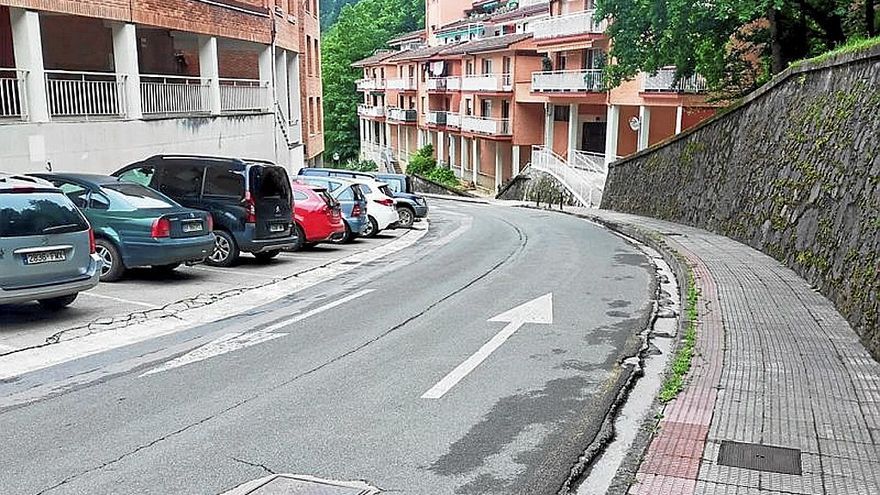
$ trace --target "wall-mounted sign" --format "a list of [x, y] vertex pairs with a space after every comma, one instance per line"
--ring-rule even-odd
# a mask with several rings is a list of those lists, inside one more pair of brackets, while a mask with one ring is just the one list
[[640, 129], [641, 123], [639, 117], [634, 116], [629, 120], [629, 124], [630, 128], [634, 131], [638, 131]]

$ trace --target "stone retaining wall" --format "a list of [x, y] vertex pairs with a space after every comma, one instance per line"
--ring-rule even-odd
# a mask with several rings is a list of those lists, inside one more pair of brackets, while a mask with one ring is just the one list
[[697, 226], [741, 241], [779, 259], [821, 290], [850, 322], [874, 357], [880, 359], [880, 325], [878, 321], [880, 285], [880, 69], [880, 46], [862, 53], [843, 55], [818, 64], [809, 63], [790, 69], [724, 113], [679, 136], [612, 165], [605, 188], [602, 207]]

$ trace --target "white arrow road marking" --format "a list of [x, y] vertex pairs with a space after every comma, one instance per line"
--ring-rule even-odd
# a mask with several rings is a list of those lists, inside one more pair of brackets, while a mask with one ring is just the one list
[[488, 320], [490, 322], [509, 322], [504, 328], [472, 355], [421, 396], [424, 399], [438, 399], [442, 397], [461, 380], [476, 368], [493, 352], [497, 349], [523, 325], [527, 323], [552, 324], [553, 319], [552, 312], [552, 292], [523, 304]]
[[287, 333], [273, 333], [274, 331], [303, 320], [320, 313], [336, 307], [374, 291], [374, 289], [365, 289], [311, 310], [284, 321], [279, 322], [257, 331], [247, 333], [243, 332], [226, 334], [184, 355], [169, 361], [140, 375], [142, 377], [166, 371], [248, 347], [288, 335]]

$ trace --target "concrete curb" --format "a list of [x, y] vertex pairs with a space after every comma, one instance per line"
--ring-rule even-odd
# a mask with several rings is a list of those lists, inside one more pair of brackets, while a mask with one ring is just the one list
[[470, 197], [449, 195], [444, 195], [432, 193], [420, 193], [422, 196], [433, 199], [453, 201], [457, 201], [476, 204], [491, 204], [491, 200], [487, 199], [482, 199], [474, 197]]

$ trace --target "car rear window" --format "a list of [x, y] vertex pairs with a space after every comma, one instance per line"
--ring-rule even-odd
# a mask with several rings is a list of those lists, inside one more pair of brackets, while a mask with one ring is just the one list
[[266, 199], [276, 199], [290, 201], [291, 195], [291, 189], [288, 183], [288, 178], [286, 173], [283, 168], [278, 167], [260, 166], [255, 166], [250, 169], [251, 191], [257, 198]]
[[207, 167], [205, 179], [204, 194], [206, 196], [240, 199], [244, 198], [245, 186], [244, 177], [242, 173], [234, 170], [228, 170], [226, 167], [216, 166]]
[[27, 193], [6, 193], [0, 194], [0, 237], [17, 237], [77, 232], [87, 230], [89, 226], [85, 219], [73, 203], [59, 192], [29, 192]]
[[386, 185], [387, 186], [383, 186], [379, 187], [379, 189], [382, 193], [386, 195], [386, 196], [393, 197], [393, 194], [390, 188]]
[[176, 205], [153, 190], [139, 184], [129, 183], [119, 183], [117, 184], [107, 184], [102, 187], [107, 195], [113, 200], [122, 202], [137, 209], [158, 208], [171, 208]]
[[365, 202], [366, 200], [365, 194], [361, 188], [365, 186], [361, 185], [354, 185], [353, 184], [352, 189], [354, 191], [355, 199], [362, 202]]

